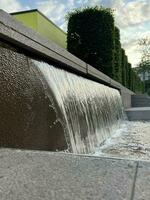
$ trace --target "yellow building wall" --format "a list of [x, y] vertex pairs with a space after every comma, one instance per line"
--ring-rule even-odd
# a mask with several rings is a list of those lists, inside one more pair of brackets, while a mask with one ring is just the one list
[[26, 26], [34, 30], [40, 34], [42, 36], [46, 38], [50, 41], [52, 41], [59, 45], [60, 46], [64, 48], [66, 48], [66, 42], [67, 36], [65, 32], [63, 31], [52, 22], [45, 17], [40, 13], [41, 12], [35, 11], [27, 12], [29, 11], [21, 13], [22, 12], [16, 13], [12, 13], [13, 17], [24, 24]]
[[24, 25], [36, 31], [37, 31], [37, 23], [38, 25], [37, 20], [37, 12], [27, 12], [29, 13], [24, 13], [12, 14], [13, 17], [19, 21]]
[[40, 34], [44, 36], [50, 40], [51, 40], [59, 45], [64, 48], [66, 48], [67, 44], [66, 46], [66, 37], [67, 37], [65, 32], [64, 32], [60, 29], [54, 24], [51, 22], [47, 20], [45, 20], [45, 19], [39, 12], [37, 15], [38, 17], [38, 21], [37, 19], [38, 24], [37, 26], [38, 30], [37, 30]]

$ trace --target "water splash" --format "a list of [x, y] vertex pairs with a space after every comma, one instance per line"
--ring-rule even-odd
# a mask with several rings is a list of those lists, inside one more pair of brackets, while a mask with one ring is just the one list
[[150, 127], [150, 122], [146, 121], [124, 121], [114, 135], [105, 141], [103, 145], [94, 150], [96, 151], [90, 154], [96, 156], [113, 157], [117, 157], [131, 159], [150, 160], [150, 137], [149, 133]]
[[59, 107], [63, 115], [66, 128], [66, 133], [69, 137], [71, 148], [73, 153], [87, 153], [91, 152], [113, 134], [118, 127], [119, 127], [120, 121], [124, 117], [122, 103], [120, 94], [116, 89], [110, 88], [101, 84], [95, 82], [57, 68], [42, 62], [33, 61], [43, 75], [48, 85], [53, 93]]

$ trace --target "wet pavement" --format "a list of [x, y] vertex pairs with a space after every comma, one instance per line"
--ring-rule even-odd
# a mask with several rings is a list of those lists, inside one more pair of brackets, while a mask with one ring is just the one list
[[25, 200], [65, 200], [149, 200], [150, 194], [150, 177], [149, 173], [150, 167], [150, 162], [141, 162], [132, 160], [98, 157], [82, 155], [75, 155], [63, 153], [58, 153], [38, 151], [33, 151], [6, 149], [0, 149], [0, 200], [18, 200], [22, 199]]
[[93, 155], [100, 156], [107, 156], [125, 158], [135, 159], [142, 160], [150, 160], [150, 122], [131, 122], [127, 121], [122, 124], [120, 128], [115, 135], [107, 140], [101, 147], [97, 148]]

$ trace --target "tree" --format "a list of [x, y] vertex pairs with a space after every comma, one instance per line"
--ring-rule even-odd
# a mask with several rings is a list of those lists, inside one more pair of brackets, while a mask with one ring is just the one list
[[141, 49], [142, 53], [142, 57], [140, 62], [139, 65], [139, 66], [136, 70], [138, 74], [142, 74], [143, 80], [144, 82], [146, 79], [146, 74], [149, 73], [150, 73], [150, 37], [144, 37], [146, 38], [142, 38], [139, 42], [139, 45]]
[[114, 19], [113, 10], [108, 8], [98, 7], [91, 8], [87, 7], [89, 8], [78, 9], [68, 14], [67, 18], [68, 22], [67, 41], [67, 50], [84, 61], [107, 75], [112, 78], [121, 83], [126, 87], [133, 89], [135, 91], [140, 91], [140, 87], [138, 87], [141, 83], [137, 76], [134, 72], [131, 66], [132, 65], [128, 63], [128, 59], [125, 53], [125, 50], [121, 48], [120, 35], [120, 31], [115, 25]]

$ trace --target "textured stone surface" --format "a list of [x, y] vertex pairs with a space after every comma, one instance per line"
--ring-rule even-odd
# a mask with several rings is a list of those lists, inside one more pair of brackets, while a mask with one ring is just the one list
[[139, 162], [139, 166], [137, 171], [137, 175], [135, 185], [134, 200], [149, 200], [150, 198], [150, 162]]
[[130, 108], [131, 108], [131, 94], [130, 93], [123, 90], [121, 90], [121, 94], [123, 105], [125, 109]]
[[149, 200], [150, 194], [150, 162], [142, 161], [134, 161], [130, 160], [88, 156], [49, 152], [35, 151], [25, 151], [9, 149], [0, 149], [0, 200], [21, 200], [19, 199], [27, 200], [29, 199], [34, 200], [50, 200], [48, 199], [57, 200], [76, 200], [81, 199], [86, 200]]
[[120, 89], [122, 86], [120, 83], [112, 79], [110, 81], [110, 85], [118, 89]]
[[[46, 94], [43, 85], [42, 75], [40, 75], [37, 69], [28, 57], [21, 53], [18, 53], [19, 49], [15, 49], [11, 46], [7, 45], [4, 43], [0, 42], [0, 106], [0, 147], [7, 147], [20, 148], [31, 149], [54, 150], [58, 149], [63, 150], [67, 148], [67, 146], [64, 134], [64, 129], [62, 125], [58, 119], [59, 111], [56, 103], [50, 100]], [[48, 94], [52, 95], [51, 90]]]
[[106, 75], [103, 73], [99, 71], [93, 67], [89, 65], [87, 65], [87, 71], [90, 76], [100, 79], [100, 80], [105, 82], [109, 84], [107, 85], [110, 85], [111, 78]]
[[127, 200], [131, 198], [136, 165], [135, 161], [118, 160], [106, 158], [102, 158], [79, 156], [60, 153], [36, 152], [1, 149], [0, 152], [0, 194], [1, 200], [21, 200], [19, 199], [27, 200], [47, 200], [51, 199], [60, 200], [96, 200]]

